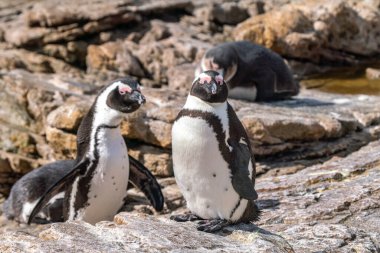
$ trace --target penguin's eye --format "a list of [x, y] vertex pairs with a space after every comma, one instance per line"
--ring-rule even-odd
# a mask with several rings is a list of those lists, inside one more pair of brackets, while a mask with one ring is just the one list
[[132, 89], [127, 85], [122, 85], [124, 86], [119, 86], [119, 94], [123, 95], [127, 93], [131, 93]]
[[199, 81], [202, 85], [203, 84], [206, 82], [206, 83], [210, 83], [211, 81], [211, 77], [208, 75], [204, 73], [203, 73], [199, 75]]
[[222, 85], [224, 80], [223, 79], [222, 75], [219, 75], [215, 77], [216, 82], [220, 85]]

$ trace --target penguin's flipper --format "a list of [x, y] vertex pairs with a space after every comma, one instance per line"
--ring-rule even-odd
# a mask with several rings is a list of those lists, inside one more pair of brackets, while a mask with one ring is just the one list
[[86, 168], [88, 163], [88, 159], [85, 159], [80, 162], [71, 169], [70, 172], [60, 179], [45, 192], [41, 197], [33, 209], [28, 219], [28, 223], [26, 224], [30, 225], [34, 218], [41, 210], [45, 205], [47, 205], [51, 198], [60, 192], [64, 191], [64, 187], [75, 179], [78, 175], [83, 174]]
[[[258, 198], [257, 193], [254, 188], [255, 169], [254, 158], [251, 149], [249, 145], [249, 141], [248, 136], [242, 124], [238, 118], [232, 107], [228, 103], [228, 116], [230, 120], [230, 137], [228, 140], [228, 144], [230, 145], [231, 159], [232, 185], [235, 190], [242, 198], [250, 200], [254, 200]], [[250, 176], [249, 167], [250, 161], [252, 166], [252, 176]]]
[[164, 204], [164, 198], [162, 193], [161, 188], [156, 179], [146, 167], [133, 157], [129, 155], [130, 166], [130, 170], [129, 181], [135, 186], [142, 191], [149, 200], [152, 205], [157, 211], [162, 211]]
[[233, 147], [233, 151], [234, 162], [232, 166], [233, 167], [232, 184], [235, 190], [242, 198], [250, 200], [254, 200], [258, 198], [257, 192], [255, 191], [253, 183], [249, 175], [248, 165], [251, 160], [251, 152], [249, 148], [246, 144], [240, 143], [232, 142], [229, 144]]

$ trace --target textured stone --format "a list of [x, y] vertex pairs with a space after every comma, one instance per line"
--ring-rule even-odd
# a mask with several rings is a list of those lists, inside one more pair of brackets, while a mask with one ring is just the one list
[[73, 158], [75, 158], [76, 150], [76, 135], [68, 133], [58, 129], [54, 128], [47, 127], [46, 130], [46, 138], [49, 144], [56, 154], [56, 159]]
[[167, 252], [177, 252], [181, 251], [192, 252], [213, 252], [217, 251], [240, 252], [245, 252], [249, 251], [258, 252], [294, 252], [292, 248], [282, 237], [256, 227], [254, 225], [238, 226], [231, 228], [225, 235], [217, 236], [197, 231], [194, 227], [194, 224], [183, 224], [177, 223], [168, 219], [158, 219], [151, 216], [120, 213], [115, 217], [114, 222], [101, 222], [94, 226], [82, 222], [58, 223], [43, 231], [36, 237], [21, 233], [7, 233], [0, 236], [0, 251], [10, 251], [14, 252], [27, 250], [36, 252], [69, 251], [73, 250], [84, 252], [118, 252], [122, 251], [135, 252], [157, 252], [157, 250]]
[[[111, 3], [107, 1], [85, 1], [83, 0], [79, 1], [71, 0], [64, 3], [63, 5], [60, 1], [54, 0], [52, 1], [42, 1], [33, 5], [31, 9], [26, 3], [23, 10], [23, 14], [1, 25], [4, 35], [6, 41], [18, 46], [33, 46], [54, 43], [62, 41], [71, 41], [83, 36], [95, 34], [108, 30], [118, 25], [125, 24], [129, 24], [141, 20], [141, 15], [146, 15], [152, 12], [162, 13], [172, 10], [184, 10], [191, 8], [192, 4], [190, 0], [172, 1], [144, 1], [137, 6], [132, 5], [133, 1], [127, 0], [123, 0]], [[60, 9], [55, 7], [60, 5]]]
[[[282, 55], [287, 57], [301, 59], [318, 64], [322, 65], [326, 64], [332, 68], [339, 63], [354, 66], [363, 63], [378, 61], [374, 56], [379, 53], [380, 29], [377, 25], [380, 21], [380, 12], [372, 6], [375, 5], [369, 1], [306, 1], [298, 3], [293, 3], [286, 5], [282, 8], [273, 10], [262, 15], [255, 16], [238, 25], [234, 32], [234, 38], [237, 40], [249, 40], [266, 46]], [[316, 72], [317, 68], [312, 71]]]
[[367, 68], [366, 71], [366, 77], [371, 80], [380, 80], [380, 70], [378, 69], [371, 68]]
[[228, 2], [227, 2], [220, 5], [216, 5], [212, 10], [212, 15], [215, 20], [216, 21], [223, 24], [234, 25], [238, 24], [239, 23], [248, 18], [248, 14], [246, 9], [241, 8], [238, 3]]
[[151, 146], [144, 145], [140, 145], [129, 149], [129, 154], [144, 164], [155, 176], [162, 177], [168, 177], [173, 176], [173, 169], [172, 160], [170, 152], [161, 150], [161, 149]]
[[[379, 237], [378, 222], [375, 217], [379, 214], [379, 201], [380, 187], [379, 189], [380, 171], [379, 163], [380, 142], [376, 141], [344, 158], [335, 158], [321, 165], [311, 166], [292, 174], [274, 177], [268, 176], [259, 179], [256, 185], [259, 192], [259, 205], [263, 204], [263, 208], [267, 210], [258, 224], [271, 231], [276, 232], [284, 236], [293, 247], [296, 252], [309, 252], [315, 249], [336, 252], [340, 249], [356, 248], [378, 249], [379, 243], [370, 239]], [[367, 252], [376, 252], [376, 250], [370, 250]]]
[[169, 28], [166, 23], [160, 20], [151, 20], [149, 26], [150, 26], [149, 31], [146, 32], [139, 42], [139, 43], [144, 44], [149, 43], [167, 38], [171, 36], [171, 32]]
[[10, 70], [20, 68], [33, 72], [52, 73], [62, 72], [69, 73], [78, 74], [79, 70], [73, 67], [61, 60], [51, 57], [22, 49], [11, 49], [7, 50], [0, 50], [0, 68], [3, 69]]
[[190, 90], [192, 82], [193, 82], [196, 65], [192, 64], [181, 64], [183, 65], [176, 66], [169, 68], [168, 73], [168, 86], [170, 89], [177, 90], [182, 90], [187, 92]]
[[47, 55], [56, 58], [61, 59], [68, 63], [73, 64], [77, 64], [82, 67], [85, 65], [85, 60], [87, 52], [87, 48], [88, 44], [84, 41], [71, 41], [66, 44], [67, 45], [48, 44], [42, 48], [42, 52]]
[[[355, 96], [329, 95], [316, 92], [302, 91], [299, 97], [291, 100], [272, 103], [252, 104], [240, 101], [231, 101], [248, 132], [251, 141], [254, 146], [256, 155], [265, 157], [279, 153], [288, 160], [297, 159], [306, 159], [310, 157], [320, 157], [340, 152], [351, 147], [358, 148], [377, 137], [369, 132], [358, 131], [379, 124], [380, 111], [377, 110], [375, 104], [380, 103], [375, 97], [360, 98]], [[171, 126], [179, 111], [185, 102], [186, 92], [176, 92], [166, 89], [151, 89], [145, 88], [143, 91], [147, 98], [148, 103], [134, 113], [128, 115], [122, 125], [122, 134], [128, 139], [134, 139], [147, 144], [154, 145], [164, 148], [171, 148]], [[93, 97], [83, 96], [84, 100], [80, 102], [76, 99], [68, 102], [51, 113], [48, 118], [48, 143], [55, 143], [54, 150], [66, 150], [65, 146], [58, 148], [59, 143], [73, 143], [71, 135], [76, 133], [78, 125], [84, 114], [88, 109]], [[36, 114], [35, 118], [41, 118], [43, 124], [46, 113], [52, 109], [46, 109]], [[66, 151], [58, 153], [64, 156], [71, 154]], [[69, 112], [75, 112], [73, 117]], [[37, 103], [36, 108], [40, 109]], [[73, 144], [68, 145], [74, 148]], [[55, 136], [60, 138], [55, 140]]]
[[70, 132], [76, 132], [82, 119], [89, 109], [88, 103], [82, 103], [82, 105], [77, 103], [78, 104], [66, 104], [58, 108], [50, 113], [47, 118], [47, 124], [52, 127], [56, 128]]
[[139, 47], [139, 49], [133, 52], [137, 58], [138, 57], [144, 68], [144, 69], [148, 71], [150, 78], [159, 83], [168, 83], [169, 76], [168, 69], [172, 68], [179, 65], [200, 60], [204, 53], [211, 45], [188, 37], [190, 35], [182, 34], [186, 32], [183, 27], [174, 31], [170, 30], [173, 36], [159, 41], [160, 42], [155, 41]]
[[132, 50], [130, 43], [113, 42], [109, 42], [99, 46], [92, 45], [88, 47], [88, 52], [86, 61], [88, 69], [88, 71], [93, 72], [104, 70], [114, 71], [123, 74], [131, 75], [139, 77], [144, 77], [144, 71], [139, 62], [132, 54], [130, 50]]
[[[70, 4], [60, 5], [59, 1], [44, 1], [34, 5], [32, 9], [25, 11], [23, 19], [3, 24], [6, 28], [5, 37], [6, 40], [16, 45], [28, 45], [45, 44], [55, 42], [62, 40], [69, 41], [86, 34], [90, 34], [100, 32], [118, 24], [129, 23], [139, 17], [132, 13], [126, 13], [125, 7], [118, 6], [116, 2], [110, 5], [108, 2], [90, 1], [82, 1], [78, 2], [74, 1]], [[57, 9], [57, 4], [62, 7]], [[14, 29], [17, 25], [19, 29]], [[127, 4], [128, 0], [123, 2]]]

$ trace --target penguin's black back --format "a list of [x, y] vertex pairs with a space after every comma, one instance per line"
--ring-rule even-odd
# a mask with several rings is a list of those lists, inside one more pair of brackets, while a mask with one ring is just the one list
[[[299, 86], [294, 80], [291, 71], [281, 56], [263, 46], [252, 43], [248, 41], [238, 41], [236, 42], [229, 42], [221, 44], [210, 50], [206, 55], [206, 57], [213, 57], [215, 62], [225, 68], [230, 67], [234, 63], [238, 64], [238, 69], [235, 75], [228, 83], [229, 87], [232, 88], [239, 86], [246, 87], [256, 85], [258, 90], [257, 99], [260, 100], [275, 99], [295, 95], [299, 93]], [[276, 83], [276, 87], [273, 87], [274, 83]]]
[[29, 202], [33, 202], [44, 194], [49, 188], [66, 174], [75, 164], [75, 160], [63, 160], [61, 161], [57, 161], [43, 166], [28, 173], [15, 183], [11, 190], [10, 195], [3, 205], [3, 210], [5, 215], [8, 219], [12, 219], [19, 220], [19, 217], [21, 214], [24, 203]]
[[279, 80], [284, 83], [292, 83], [294, 82], [291, 71], [286, 65], [282, 57], [276, 53], [263, 46], [259, 45], [246, 41], [240, 41], [236, 42], [232, 45], [238, 54], [240, 62], [239, 68], [242, 67], [247, 67], [248, 74], [254, 72], [255, 70], [259, 70], [267, 68], [271, 68], [277, 75]]

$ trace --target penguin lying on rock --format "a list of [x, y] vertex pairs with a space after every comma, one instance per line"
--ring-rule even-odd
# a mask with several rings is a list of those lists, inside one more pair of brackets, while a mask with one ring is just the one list
[[191, 213], [171, 216], [170, 218], [180, 222], [184, 221], [201, 220], [196, 229], [207, 232], [215, 232], [229, 224], [240, 222], [248, 222], [258, 220], [259, 211], [254, 201], [258, 196], [254, 188], [255, 184], [255, 163], [254, 158], [245, 129], [227, 100], [228, 88], [221, 75], [215, 71], [207, 71], [200, 74], [193, 83], [190, 93], [184, 106], [177, 116], [172, 129], [172, 142], [173, 164], [176, 181], [186, 201]]
[[250, 101], [265, 101], [283, 99], [299, 94], [299, 85], [294, 80], [290, 70], [282, 58], [274, 52], [262, 46], [246, 41], [240, 41], [238, 42], [230, 42], [221, 44], [212, 48], [207, 51], [202, 60], [200, 66], [196, 71], [196, 75], [203, 71], [210, 70], [218, 71], [224, 78], [229, 88], [229, 98], [243, 99]]
[[118, 211], [124, 204], [129, 181], [143, 191], [155, 209], [159, 211], [163, 209], [164, 199], [159, 185], [153, 175], [139, 162], [128, 155], [127, 147], [120, 131], [120, 123], [125, 115], [136, 110], [146, 101], [141, 93], [139, 84], [131, 78], [124, 78], [113, 82], [101, 90], [92, 106], [81, 122], [77, 136], [77, 155], [76, 160], [64, 160], [45, 165], [25, 175], [13, 186], [9, 197], [4, 204], [4, 212], [6, 217], [22, 223], [30, 223], [34, 221], [39, 223], [56, 222], [71, 220], [82, 220], [93, 224], [102, 220], [111, 220]]

